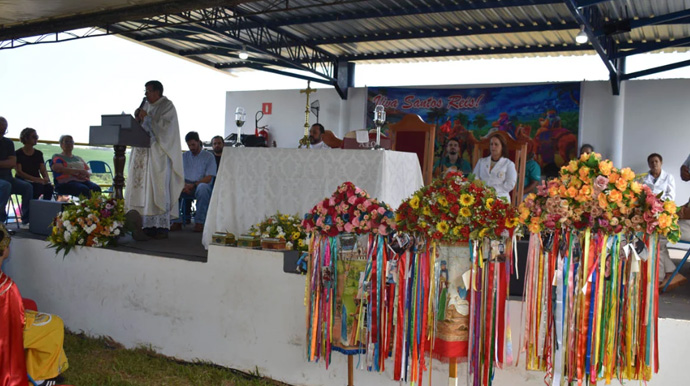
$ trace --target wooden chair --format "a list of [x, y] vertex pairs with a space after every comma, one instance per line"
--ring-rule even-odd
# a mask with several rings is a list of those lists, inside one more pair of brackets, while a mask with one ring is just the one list
[[[368, 137], [369, 137], [369, 141], [365, 143], [359, 143], [356, 138], [358, 130], [354, 130], [347, 133], [344, 135], [341, 148], [346, 149], [354, 149], [356, 150], [369, 149], [375, 145], [376, 141], [376, 129], [373, 130], [369, 130]], [[383, 148], [387, 150], [392, 150], [391, 141], [389, 137], [381, 133], [381, 141], [380, 143]]]
[[325, 130], [324, 135], [323, 133], [322, 138], [323, 142], [331, 148], [341, 148], [343, 143], [343, 140], [338, 138], [333, 132], [329, 130]]
[[[522, 140], [514, 140], [508, 133], [501, 131], [495, 131], [505, 139], [508, 149], [509, 159], [514, 162], [517, 170], [518, 177], [515, 188], [511, 194], [511, 202], [516, 206], [522, 202], [524, 194], [525, 166], [527, 161], [528, 141]], [[490, 145], [490, 138], [486, 137], [478, 142], [474, 147], [472, 157], [472, 165], [473, 169], [480, 158], [488, 156]]]
[[399, 122], [389, 125], [389, 133], [392, 139], [392, 150], [399, 151], [416, 153], [418, 156], [425, 184], [429, 184], [432, 179], [436, 125], [425, 123], [419, 115], [413, 114], [406, 114]]

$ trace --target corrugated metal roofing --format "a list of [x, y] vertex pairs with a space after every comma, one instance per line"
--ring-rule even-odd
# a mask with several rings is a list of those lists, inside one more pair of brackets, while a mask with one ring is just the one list
[[[300, 0], [280, 1], [272, 0], [215, 2], [211, 0], [189, 2], [178, 0], [170, 2], [182, 7], [189, 3], [190, 10], [149, 17], [120, 20], [109, 24], [96, 26], [218, 69], [231, 69], [240, 67], [301, 70], [332, 82], [343, 62], [370, 63], [412, 61], [439, 61], [463, 58], [513, 57], [590, 54], [594, 52], [592, 44], [576, 44], [574, 40], [580, 29], [580, 21], [587, 20], [589, 32], [611, 39], [610, 43], [602, 42], [601, 46], [611, 58], [625, 56], [625, 52], [652, 51], [686, 51], [690, 42], [690, 0], [653, 1], [643, 0], [477, 0]], [[125, 1], [95, 0], [94, 5], [122, 6]], [[18, 0], [0, 0], [0, 12], [8, 5], [17, 7]], [[243, 47], [250, 53], [250, 60], [241, 60], [236, 56]], [[73, 10], [76, 1], [62, 0], [67, 9]], [[193, 3], [208, 5], [205, 9], [194, 9]], [[126, 3], [150, 3], [144, 1]]]

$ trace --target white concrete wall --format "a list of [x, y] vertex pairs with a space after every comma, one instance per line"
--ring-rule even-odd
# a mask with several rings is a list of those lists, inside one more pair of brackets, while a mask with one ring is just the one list
[[[34, 299], [40, 310], [61, 315], [68, 329], [94, 335], [107, 335], [129, 347], [150, 345], [162, 354], [185, 360], [203, 360], [246, 371], [258, 371], [263, 375], [295, 385], [344, 385], [347, 381], [347, 365], [345, 356], [335, 352], [328, 371], [322, 363], [308, 363], [305, 358], [304, 276], [282, 273], [282, 254], [278, 253], [210, 246], [208, 263], [198, 263], [159, 257], [88, 248], [79, 250], [65, 257], [57, 256], [42, 240], [14, 239], [10, 257], [5, 268], [18, 284], [23, 296]], [[660, 319], [659, 335], [661, 370], [648, 385], [686, 385], [686, 362], [690, 355], [690, 321]], [[510, 366], [497, 372], [494, 386], [544, 386], [542, 373], [524, 371], [524, 356], [519, 367]], [[354, 377], [356, 385], [393, 385], [390, 368], [385, 374], [356, 371]], [[432, 385], [447, 385], [448, 366], [433, 360]], [[520, 318], [520, 303], [511, 301], [510, 308], [513, 326], [513, 347], [517, 349], [521, 331], [516, 327]], [[460, 384], [466, 384], [467, 365], [459, 365]]]
[[[685, 204], [690, 196], [690, 184], [680, 180], [680, 166], [690, 154], [688, 143], [690, 135], [690, 79], [671, 79], [667, 80], [640, 80], [627, 82], [622, 96], [612, 96], [609, 82], [585, 82], [583, 86], [581, 110], [581, 143], [590, 143], [605, 157], [610, 157], [614, 146], [623, 146], [622, 165], [630, 167], [638, 173], [646, 172], [648, 168], [646, 158], [650, 153], [660, 153], [664, 159], [663, 168], [674, 176], [676, 183], [676, 203]], [[622, 144], [613, 143], [611, 131], [613, 123], [612, 109], [614, 98], [624, 98], [624, 140]]]
[[[247, 120], [243, 128], [243, 133], [253, 133], [255, 125], [255, 112], [262, 110], [262, 103], [272, 103], [272, 114], [264, 116], [259, 123], [260, 126], [268, 125], [271, 137], [271, 141], [276, 140], [277, 147], [290, 148], [296, 148], [299, 140], [304, 134], [306, 96], [297, 90], [266, 90], [262, 91], [227, 92], [226, 107], [225, 136], [237, 132], [234, 117], [235, 109], [239, 106], [244, 107], [247, 113]], [[332, 130], [340, 139], [347, 131], [365, 128], [366, 89], [362, 88], [358, 89], [350, 88], [347, 100], [341, 100], [335, 89], [331, 88], [319, 88], [317, 92], [310, 95], [310, 103], [319, 99], [321, 109], [319, 115], [319, 120], [326, 130]], [[316, 116], [310, 112], [309, 125], [316, 123]]]
[[664, 158], [663, 168], [674, 176], [676, 183], [676, 203], [685, 204], [690, 196], [690, 183], [684, 182], [680, 179], [680, 166], [686, 159], [690, 153], [690, 80], [662, 80], [629, 82], [626, 87], [625, 123], [623, 160], [623, 164], [629, 166], [637, 171], [648, 170], [646, 159], [650, 153], [660, 153]]
[[[664, 157], [664, 169], [675, 176], [677, 187], [677, 203], [686, 203], [690, 195], [690, 184], [680, 181], [679, 168], [690, 152], [687, 142], [690, 136], [690, 79], [672, 79], [667, 80], [646, 80], [628, 81], [621, 96], [612, 96], [610, 82], [583, 82], [581, 93], [580, 130], [579, 143], [590, 143], [606, 158], [612, 157], [614, 146], [623, 146], [622, 166], [628, 166], [639, 173], [647, 171], [646, 157], [655, 151]], [[243, 105], [251, 114], [261, 108], [261, 102], [274, 102], [274, 115], [264, 117], [262, 124], [268, 123], [277, 140], [278, 147], [295, 147], [303, 132], [305, 97], [296, 90], [267, 91], [227, 92], [226, 135], [234, 132], [233, 114], [236, 106]], [[341, 137], [350, 130], [360, 129], [366, 126], [366, 88], [350, 88], [348, 100], [342, 102], [333, 88], [320, 90], [313, 97], [320, 100], [322, 108], [321, 119], [325, 127]], [[614, 143], [612, 131], [614, 123], [613, 109], [616, 98], [624, 98], [624, 144]], [[429, 88], [471, 87], [469, 86], [448, 85], [424, 87]], [[253, 129], [253, 116], [245, 126]], [[310, 123], [316, 122], [312, 114]]]
[[583, 82], [581, 90], [580, 119], [580, 129], [579, 138], [580, 144], [588, 143], [594, 146], [596, 152], [600, 153], [606, 158], [610, 157], [612, 153], [611, 132], [613, 125], [613, 118], [612, 113], [614, 96], [611, 93], [611, 88], [609, 82]]

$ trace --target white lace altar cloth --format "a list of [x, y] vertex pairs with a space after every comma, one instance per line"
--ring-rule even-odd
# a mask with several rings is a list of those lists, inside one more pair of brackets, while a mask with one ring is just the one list
[[246, 232], [250, 226], [279, 211], [285, 214], [297, 214], [301, 217], [319, 201], [331, 195], [341, 183], [349, 181], [368, 192], [371, 197], [384, 201], [394, 209], [406, 198], [423, 186], [422, 174], [417, 155], [413, 153], [389, 151], [332, 149], [326, 150], [259, 148], [226, 148], [224, 149], [205, 224], [202, 242], [207, 249], [214, 232], [230, 232], [238, 236]]

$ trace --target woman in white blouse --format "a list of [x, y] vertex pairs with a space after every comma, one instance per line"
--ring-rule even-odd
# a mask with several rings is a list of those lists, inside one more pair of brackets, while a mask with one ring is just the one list
[[[675, 182], [674, 177], [662, 169], [663, 159], [661, 155], [656, 153], [651, 153], [647, 159], [650, 170], [644, 180], [644, 184], [648, 185], [652, 190], [655, 195], [661, 193], [661, 200], [675, 200]], [[663, 238], [659, 241], [660, 247], [660, 263], [663, 269], [659, 269], [659, 281], [662, 282], [668, 279], [676, 268], [670, 257], [667, 247], [667, 240]]]
[[654, 194], [662, 193], [661, 200], [675, 200], [675, 182], [674, 177], [662, 169], [663, 159], [661, 155], [656, 153], [651, 153], [647, 159], [650, 170], [644, 180], [644, 184], [649, 186], [652, 190]]
[[473, 173], [476, 177], [495, 189], [498, 197], [503, 197], [507, 202], [511, 201], [509, 192], [514, 189], [517, 181], [517, 174], [515, 164], [507, 158], [508, 151], [506, 141], [499, 133], [495, 133], [490, 136], [490, 156], [480, 159], [475, 166]]

